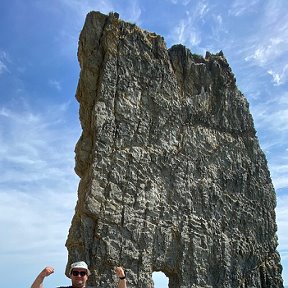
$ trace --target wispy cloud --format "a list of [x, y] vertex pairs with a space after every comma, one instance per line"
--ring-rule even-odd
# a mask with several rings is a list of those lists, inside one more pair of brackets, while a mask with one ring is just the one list
[[[77, 22], [78, 21], [84, 22], [83, 21], [83, 19], [85, 19], [86, 14], [91, 11], [103, 11], [103, 13], [108, 13], [113, 11], [114, 7], [114, 6], [111, 1], [102, 0], [98, 1], [80, 0], [60, 0], [60, 1], [65, 9], [67, 9], [68, 7], [70, 13], [73, 11], [76, 17]], [[75, 20], [75, 18], [70, 18], [74, 20]]]
[[73, 175], [74, 159], [73, 151], [79, 132], [77, 129], [65, 125], [64, 118], [63, 105], [53, 106], [49, 110], [36, 113], [26, 109], [28, 108], [14, 110], [4, 107], [0, 108], [0, 131], [0, 166], [6, 167], [2, 171], [0, 182], [1, 187], [5, 189], [10, 186], [25, 187], [30, 184], [35, 186], [44, 184], [48, 185], [52, 178], [55, 180], [54, 188], [65, 185], [69, 186], [69, 179], [74, 176], [69, 177], [66, 175]]
[[[287, 188], [288, 186], [288, 177], [287, 179], [288, 171], [288, 164], [285, 164], [288, 162], [287, 159], [288, 158], [286, 154], [286, 159], [278, 159], [278, 161], [272, 162], [269, 166], [271, 174], [273, 179], [273, 183], [276, 189], [285, 188]], [[287, 217], [286, 220], [288, 219]]]
[[139, 25], [140, 22], [141, 24], [141, 13], [142, 13], [140, 8], [139, 5], [138, 1], [132, 1], [130, 0], [129, 5], [129, 10], [123, 11], [118, 11], [121, 13], [123, 12], [123, 15], [119, 15], [122, 17], [125, 17], [126, 21], [128, 21], [132, 23], [136, 23]]
[[[288, 50], [288, 16], [285, 9], [281, 6], [287, 4], [282, 1], [277, 2], [270, 0], [264, 3], [262, 10], [263, 12], [257, 23], [257, 33], [253, 36], [252, 34], [247, 40], [250, 47], [245, 58], [247, 61], [251, 61], [256, 65], [265, 68], [267, 73], [272, 76], [272, 81], [277, 85], [281, 85], [287, 81], [287, 62], [283, 60]], [[279, 19], [281, 19], [281, 25], [279, 25]]]
[[283, 68], [282, 66], [282, 71], [278, 72], [271, 70], [266, 71], [272, 76], [274, 85], [277, 86], [278, 86], [285, 83], [287, 81], [288, 73], [288, 64], [286, 64]]
[[8, 54], [4, 51], [1, 51], [0, 49], [0, 75], [6, 72], [9, 72], [9, 70], [7, 66], [7, 63], [11, 62], [10, 61]]
[[180, 4], [185, 6], [189, 4], [191, 1], [192, 0], [171, 0], [171, 3], [177, 5], [175, 4]]
[[233, 16], [241, 16], [244, 14], [250, 13], [257, 12], [258, 4], [262, 4], [260, 0], [254, 0], [250, 1], [242, 0], [236, 0], [231, 2], [232, 4], [230, 8], [229, 9], [228, 13]]
[[[52, 265], [58, 273], [52, 278], [45, 281], [48, 287], [51, 281], [55, 281], [54, 287], [62, 282], [64, 284], [65, 279], [63, 271], [66, 263], [67, 253], [64, 246], [66, 241], [76, 201], [76, 181], [74, 181], [74, 189], [73, 191], [67, 187], [63, 186], [58, 189], [49, 189], [45, 191], [40, 187], [36, 187], [32, 184], [28, 193], [24, 192], [19, 189], [10, 188], [5, 190], [1, 188], [0, 197], [1, 197], [0, 206], [1, 213], [0, 218], [0, 225], [5, 228], [5, 237], [1, 237], [0, 242], [0, 253], [1, 261], [7, 263], [14, 262], [14, 269], [18, 271], [18, 276], [15, 282], [19, 286], [17, 282], [20, 277], [27, 288], [31, 286], [34, 277], [47, 265]], [[62, 279], [57, 281], [56, 277]], [[57, 181], [57, 179], [49, 181]]]
[[288, 107], [275, 106], [275, 102], [273, 106], [269, 105], [270, 101], [266, 101], [268, 102], [258, 104], [257, 106], [254, 106], [253, 110], [253, 114], [257, 121], [257, 123], [258, 129], [263, 128], [267, 131], [269, 130], [274, 133], [276, 132], [283, 133], [287, 133], [288, 129]]
[[5, 72], [8, 71], [7, 67], [0, 59], [0, 75]]
[[[50, 263], [56, 266], [62, 272], [65, 264], [65, 250], [64, 246], [67, 236], [77, 198], [77, 184], [79, 180], [73, 170], [74, 164], [74, 147], [80, 132], [77, 127], [66, 124], [68, 104], [45, 106], [41, 108], [32, 109], [31, 103], [26, 103], [23, 99], [18, 101], [18, 105], [12, 105], [8, 103], [0, 108], [0, 168], [1, 172], [0, 185], [0, 211], [0, 226], [9, 228], [5, 231], [5, 238], [0, 238], [0, 256], [3, 261], [11, 261], [11, 259], [17, 259], [15, 266], [17, 270], [25, 264], [38, 270]], [[32, 263], [27, 263], [27, 253], [32, 257], [28, 261], [33, 259]], [[23, 267], [24, 272], [27, 267]]]
[[[190, 29], [190, 26], [191, 18], [188, 17], [187, 19], [182, 19], [174, 29], [173, 32], [173, 34], [171, 34], [172, 41], [175, 43], [179, 43], [184, 44], [186, 43], [193, 46], [196, 45], [197, 45], [201, 42], [201, 38], [200, 36], [195, 29]], [[187, 33], [187, 30], [189, 30], [189, 33]]]
[[[286, 231], [288, 231], [288, 220], [287, 222], [288, 216], [288, 195], [283, 193], [282, 195], [277, 197], [277, 201], [276, 214], [277, 219], [278, 231], [279, 243], [281, 251], [281, 252], [284, 251], [288, 261], [288, 235]], [[287, 188], [286, 187], [288, 193], [288, 186]]]
[[75, 60], [76, 58], [77, 45], [80, 32], [87, 14], [92, 11], [99, 11], [102, 13], [107, 14], [110, 12], [119, 12], [121, 18], [132, 23], [140, 23], [141, 10], [138, 1], [132, 0], [127, 0], [125, 6], [108, 0], [93, 1], [87, 0], [60, 0], [57, 4], [57, 10], [52, 7], [51, 3], [41, 2], [38, 3], [38, 8], [40, 9], [49, 11], [53, 15], [57, 15], [61, 12], [61, 25], [58, 29], [58, 32], [55, 36], [55, 42], [59, 45], [61, 54], [65, 57]]
[[198, 46], [201, 42], [201, 35], [199, 27], [204, 21], [205, 23], [205, 18], [208, 12], [209, 12], [209, 8], [205, 1], [200, 1], [196, 6], [192, 5], [194, 7], [188, 6], [186, 12], [185, 17], [179, 20], [179, 22], [168, 36], [168, 39], [175, 44], [176, 43], [180, 43], [184, 45], [193, 46]]
[[277, 233], [279, 246], [278, 246], [277, 250], [278, 250], [281, 256], [281, 263], [283, 267], [283, 273], [282, 273], [284, 281], [288, 281], [287, 275], [288, 269], [287, 271], [288, 263], [288, 233], [287, 235], [288, 227], [288, 196], [287, 191], [288, 193], [288, 188], [286, 185], [286, 190], [281, 192], [277, 191], [278, 196], [277, 197], [276, 218], [278, 229]]
[[61, 91], [62, 89], [61, 83], [59, 81], [55, 80], [49, 80], [49, 85], [54, 88], [58, 91]]
[[[288, 144], [287, 140], [288, 126], [288, 109], [287, 104], [282, 104], [281, 97], [257, 105], [253, 110], [253, 114], [257, 124], [257, 130], [261, 132], [261, 147], [266, 155], [270, 171], [274, 186], [277, 189], [288, 187], [288, 164], [287, 166], [288, 158]], [[284, 102], [288, 100], [284, 100]]]
[[255, 61], [259, 65], [265, 65], [266, 63], [271, 61], [271, 59], [275, 59], [281, 52], [280, 46], [281, 48], [283, 41], [284, 40], [277, 38], [272, 38], [268, 39], [265, 39], [267, 40], [263, 43], [256, 44], [257, 46], [255, 47], [257, 47], [252, 55], [246, 57], [245, 60], [247, 61], [251, 60]]
[[288, 144], [287, 140], [288, 128], [288, 114], [287, 91], [274, 97], [269, 97], [265, 100], [254, 103], [252, 111], [256, 126], [257, 131], [261, 132], [261, 147], [265, 153], [268, 160], [270, 170], [274, 185], [276, 189], [282, 188], [288, 186], [288, 167], [287, 163], [288, 159]]
[[[0, 240], [1, 247], [5, 247], [0, 253], [26, 253], [30, 251], [37, 252], [42, 252], [42, 250], [55, 250], [62, 245], [63, 241], [66, 237], [71, 219], [67, 218], [67, 213], [71, 214], [76, 202], [76, 193], [68, 193], [64, 191], [46, 191], [41, 190], [32, 194], [19, 191], [13, 191], [12, 189], [1, 193], [1, 201], [0, 205], [1, 213], [0, 222], [1, 226], [10, 227], [6, 232], [5, 239]], [[59, 192], [61, 192], [61, 201], [58, 202]], [[18, 247], [16, 252], [14, 247]]]
[[[102, 0], [98, 1], [82, 0], [60, 0], [63, 6], [64, 7], [74, 13], [76, 17], [82, 24], [85, 17], [88, 12], [93, 11], [99, 11], [102, 13], [108, 14], [110, 12], [119, 12], [122, 17], [127, 21], [135, 23], [139, 21], [141, 15], [141, 11], [139, 1], [133, 0], [127, 0], [124, 6], [120, 4], [114, 2], [116, 1]], [[70, 18], [70, 21], [72, 22], [76, 19]]]
[[[61, 103], [59, 98], [56, 100], [48, 96], [47, 85], [41, 85], [43, 88], [38, 89], [42, 80], [47, 75], [53, 75], [54, 71], [44, 74], [48, 71], [37, 72], [35, 68], [38, 63], [32, 61], [33, 57], [17, 54], [17, 49], [13, 49], [13, 54], [0, 50], [0, 73], [10, 73], [0, 78], [8, 81], [1, 83], [2, 90], [0, 108], [0, 169], [1, 173], [0, 184], [0, 225], [7, 228], [5, 232], [5, 237], [0, 239], [0, 259], [8, 264], [11, 260], [15, 264], [14, 269], [20, 271], [19, 275], [26, 270], [26, 274], [21, 277], [24, 286], [29, 287], [33, 279], [33, 273], [25, 268], [35, 266], [38, 272], [47, 264], [55, 265], [60, 261], [59, 274], [63, 275], [63, 270], [66, 258], [64, 247], [77, 198], [77, 185], [79, 180], [74, 171], [74, 147], [80, 135], [77, 116], [71, 120], [71, 105], [68, 101]], [[63, 78], [47, 80], [47, 84], [59, 91], [62, 89]], [[25, 61], [34, 65], [34, 73], [29, 73], [26, 68], [22, 68]], [[21, 41], [13, 43], [14, 46], [21, 50]], [[62, 46], [70, 44], [63, 41]], [[66, 91], [63, 95], [70, 93]]]
[[74, 61], [76, 58], [77, 45], [80, 32], [83, 26], [84, 21], [88, 12], [93, 11], [100, 11], [103, 13], [108, 13], [114, 10], [114, 6], [111, 1], [107, 0], [94, 1], [86, 0], [59, 0], [52, 6], [50, 2], [40, 1], [37, 4], [37, 9], [47, 12], [50, 14], [52, 19], [54, 18], [58, 19], [61, 14], [61, 21], [59, 21], [60, 25], [57, 32], [54, 36], [54, 41], [59, 46], [59, 50], [63, 57], [69, 58]]

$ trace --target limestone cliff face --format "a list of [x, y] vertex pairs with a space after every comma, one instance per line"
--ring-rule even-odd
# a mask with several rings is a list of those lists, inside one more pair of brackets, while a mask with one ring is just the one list
[[259, 146], [246, 99], [236, 87], [234, 76], [222, 52], [215, 55], [207, 53], [205, 58], [193, 54], [182, 45], [177, 45], [168, 50], [161, 36], [141, 30], [136, 26], [119, 20], [116, 14], [105, 15], [93, 11], [87, 15], [85, 24], [80, 36], [78, 55], [81, 71], [77, 92], [77, 98], [80, 104], [80, 119], [83, 132], [76, 146], [76, 173], [81, 177], [78, 193], [78, 201], [66, 245], [69, 253], [68, 265], [75, 260], [86, 260], [92, 271], [90, 284], [100, 287], [115, 287], [114, 265], [126, 266], [130, 287], [153, 287], [152, 271], [163, 271], [169, 278], [169, 288], [200, 287], [282, 287], [280, 258], [276, 250], [275, 194], [264, 155]]

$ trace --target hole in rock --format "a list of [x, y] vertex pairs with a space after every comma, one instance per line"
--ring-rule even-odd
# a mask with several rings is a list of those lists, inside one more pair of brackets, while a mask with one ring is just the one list
[[164, 273], [159, 271], [160, 272], [154, 272], [152, 273], [152, 277], [154, 284], [154, 288], [166, 288], [168, 287], [169, 279]]

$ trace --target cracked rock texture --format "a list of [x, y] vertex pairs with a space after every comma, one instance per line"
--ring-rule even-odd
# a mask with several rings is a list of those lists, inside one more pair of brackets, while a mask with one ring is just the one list
[[247, 101], [236, 85], [236, 80], [222, 52], [214, 55], [207, 52], [205, 57], [194, 55], [182, 45], [177, 45], [167, 50], [164, 40], [161, 36], [142, 30], [135, 25], [119, 20], [117, 12], [106, 15], [91, 11], [87, 16], [79, 41], [78, 57], [81, 69], [76, 98], [80, 104], [80, 119], [83, 132], [76, 146], [76, 172], [80, 178], [77, 204], [66, 245], [68, 250], [68, 266], [72, 261], [83, 260], [89, 264], [92, 272], [89, 284], [99, 287], [115, 287], [114, 265], [123, 265], [127, 271], [129, 287], [153, 287], [152, 271], [162, 271], [169, 277], [169, 288], [200, 287], [283, 287], [281, 275], [282, 269], [277, 248], [275, 212], [276, 200], [265, 157], [259, 146]]

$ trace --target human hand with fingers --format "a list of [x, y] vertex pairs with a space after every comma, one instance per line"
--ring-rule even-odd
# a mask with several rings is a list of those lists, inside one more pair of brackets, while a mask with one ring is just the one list
[[115, 272], [119, 279], [118, 288], [124, 288], [128, 287], [126, 285], [126, 273], [123, 267], [119, 266], [115, 268]]
[[122, 268], [124, 267], [118, 266], [120, 267], [116, 267], [115, 270], [116, 275], [121, 279], [125, 279], [126, 278], [126, 274], [124, 269]]
[[52, 274], [53, 272], [54, 274], [54, 269], [55, 268], [48, 266], [46, 267], [41, 271], [39, 275], [43, 276], [43, 278], [48, 276]]
[[50, 266], [48, 266], [44, 268], [39, 274], [36, 278], [31, 287], [32, 288], [42, 288], [43, 286], [43, 282], [45, 277], [50, 276], [53, 272], [54, 274], [54, 268]]

